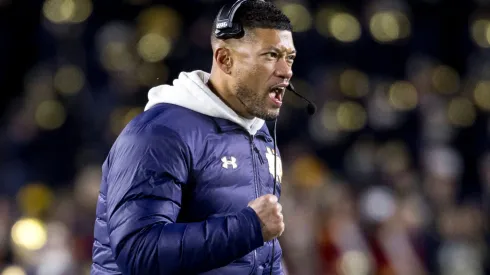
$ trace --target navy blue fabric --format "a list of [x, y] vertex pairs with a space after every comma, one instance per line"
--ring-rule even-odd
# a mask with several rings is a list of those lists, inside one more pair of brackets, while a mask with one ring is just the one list
[[[246, 204], [260, 196], [273, 192], [273, 176], [270, 169], [272, 157], [266, 153], [273, 148], [273, 141], [265, 124], [253, 137], [238, 125], [227, 120], [207, 116], [176, 105], [159, 104], [135, 118], [126, 127], [115, 142], [103, 166], [103, 175], [97, 209], [94, 235], [92, 275], [109, 274], [204, 274], [212, 275], [224, 274], [269, 274], [272, 242], [263, 242], [260, 222], [256, 213]], [[281, 263], [281, 248], [276, 239], [274, 274], [283, 274]]]

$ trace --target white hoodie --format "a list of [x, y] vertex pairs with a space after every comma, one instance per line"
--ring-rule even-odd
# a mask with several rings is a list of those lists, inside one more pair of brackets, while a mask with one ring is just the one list
[[203, 114], [210, 116], [229, 120], [236, 123], [246, 129], [250, 134], [255, 135], [258, 130], [263, 126], [264, 120], [258, 118], [248, 119], [239, 116], [235, 111], [230, 108], [217, 96], [212, 92], [206, 84], [210, 78], [210, 74], [200, 70], [189, 72], [184, 72], [180, 73], [179, 77], [173, 81], [173, 85], [162, 85], [151, 88], [148, 94], [149, 101], [145, 107], [145, 111], [159, 103], [166, 103], [178, 105]]

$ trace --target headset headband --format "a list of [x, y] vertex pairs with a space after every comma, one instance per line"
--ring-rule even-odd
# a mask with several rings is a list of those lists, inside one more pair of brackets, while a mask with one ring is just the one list
[[243, 26], [238, 22], [233, 22], [235, 13], [239, 9], [242, 4], [249, 0], [238, 0], [232, 4], [227, 4], [222, 7], [219, 12], [217, 16], [215, 30], [216, 28], [215, 35], [216, 38], [224, 40], [228, 39], [233, 38], [237, 39], [243, 37], [244, 33]]

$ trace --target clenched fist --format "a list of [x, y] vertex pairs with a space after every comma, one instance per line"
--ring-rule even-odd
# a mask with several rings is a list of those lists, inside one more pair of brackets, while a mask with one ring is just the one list
[[248, 205], [250, 207], [256, 212], [260, 220], [262, 228], [262, 233], [264, 241], [268, 241], [273, 239], [282, 235], [285, 225], [283, 221], [282, 206], [278, 202], [278, 198], [273, 195], [269, 194], [260, 197], [250, 202]]

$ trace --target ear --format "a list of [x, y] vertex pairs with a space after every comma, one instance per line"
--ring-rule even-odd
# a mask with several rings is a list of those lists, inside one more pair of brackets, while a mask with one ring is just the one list
[[215, 51], [214, 56], [215, 61], [218, 66], [221, 70], [227, 74], [231, 74], [231, 69], [233, 64], [233, 60], [232, 58], [230, 49], [229, 49], [225, 47], [220, 47]]

